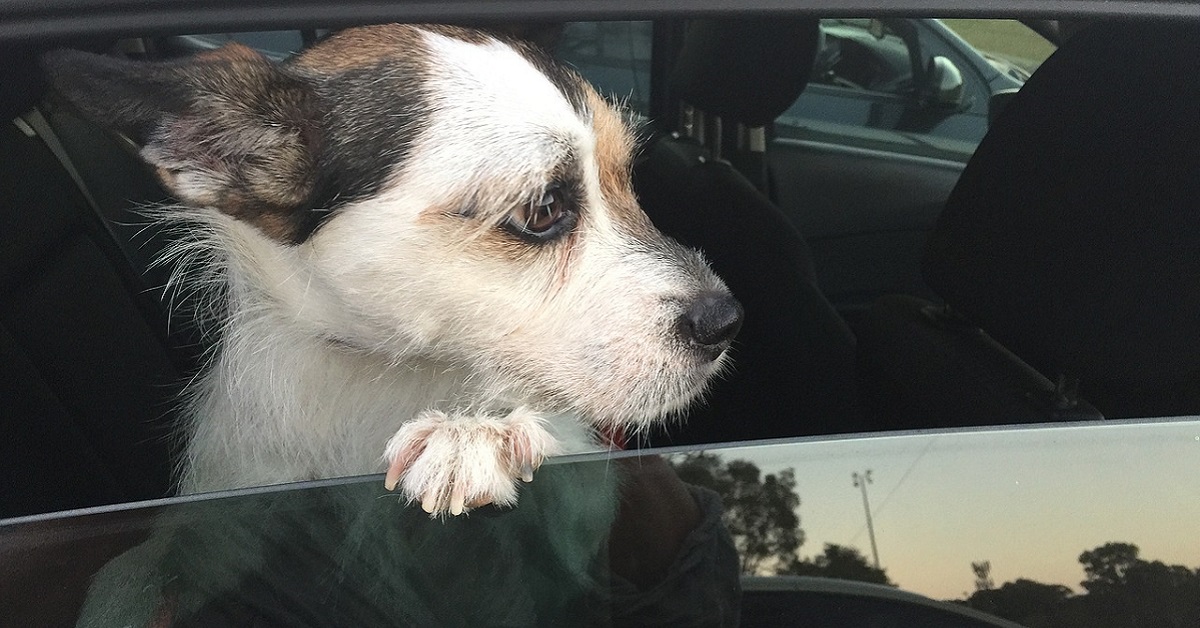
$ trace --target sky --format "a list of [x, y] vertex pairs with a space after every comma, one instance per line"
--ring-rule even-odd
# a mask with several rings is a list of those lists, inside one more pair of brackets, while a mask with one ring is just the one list
[[871, 559], [861, 494], [852, 484], [852, 473], [872, 470], [873, 482], [868, 488], [881, 564], [892, 581], [904, 588], [938, 599], [960, 599], [975, 590], [971, 562], [989, 560], [995, 586], [1019, 577], [1068, 586], [1078, 592], [1084, 576], [1078, 555], [1112, 540], [1138, 545], [1143, 559], [1200, 568], [1200, 420], [1093, 424], [1082, 426], [928, 434], [817, 441], [721, 450], [722, 458], [751, 460], [766, 474], [790, 467], [795, 469], [801, 526], [807, 536], [800, 553], [805, 557], [820, 554], [826, 542], [854, 546]]

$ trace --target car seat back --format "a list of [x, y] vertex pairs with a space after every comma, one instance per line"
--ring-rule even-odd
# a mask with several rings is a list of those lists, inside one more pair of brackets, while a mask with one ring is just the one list
[[[807, 244], [781, 211], [746, 177], [707, 148], [686, 137], [662, 134], [648, 145], [635, 169], [635, 185], [645, 211], [663, 232], [703, 251], [745, 308], [745, 321], [732, 350], [733, 363], [729, 371], [715, 382], [705, 402], [690, 410], [686, 426], [658, 443], [708, 442], [863, 430], [857, 402], [854, 372], [854, 340], [850, 331], [818, 289]], [[815, 52], [817, 21], [806, 19], [700, 20], [690, 24], [670, 81], [687, 104], [733, 124], [759, 128], [774, 119], [802, 91]]]
[[47, 141], [44, 119], [29, 113], [41, 95], [34, 54], [7, 56], [5, 97], [0, 110], [0, 151], [5, 157], [0, 164], [0, 346], [0, 470], [0, 517], [5, 517], [166, 496], [171, 484], [170, 440], [177, 393], [187, 368], [168, 343], [165, 317], [99, 217]]
[[[1200, 246], [1200, 214], [1195, 207], [1200, 189], [1200, 29], [1188, 24], [1116, 22], [1096, 25], [1077, 34], [1043, 64], [999, 116], [967, 166], [929, 240], [922, 268], [928, 284], [944, 299], [954, 317], [991, 338], [1054, 385], [1058, 394], [1094, 415], [1121, 417], [1191, 414], [1200, 411]], [[876, 341], [878, 337], [910, 334], [911, 327], [876, 332], [862, 343], [870, 366], [890, 362], [893, 376], [946, 352], [945, 335], [940, 348], [889, 358]], [[912, 399], [934, 396], [910, 377], [903, 385]], [[1049, 406], [1039, 416], [1045, 420], [1060, 418]]]

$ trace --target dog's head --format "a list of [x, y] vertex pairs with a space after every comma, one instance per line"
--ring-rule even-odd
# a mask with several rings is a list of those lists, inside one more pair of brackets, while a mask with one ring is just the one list
[[246, 253], [258, 266], [243, 268], [290, 322], [342, 346], [384, 354], [399, 362], [418, 355], [464, 366], [503, 399], [583, 414], [601, 423], [640, 424], [681, 409], [699, 395], [716, 372], [741, 321], [741, 308], [699, 254], [659, 234], [641, 210], [631, 189], [632, 134], [619, 115], [577, 75], [530, 47], [474, 31], [449, 27], [390, 25], [347, 30], [282, 64], [236, 44], [177, 62], [137, 63], [75, 52], [55, 52], [44, 61], [54, 86], [88, 116], [129, 136], [169, 190], [187, 205], [206, 208], [224, 226], [226, 246]]

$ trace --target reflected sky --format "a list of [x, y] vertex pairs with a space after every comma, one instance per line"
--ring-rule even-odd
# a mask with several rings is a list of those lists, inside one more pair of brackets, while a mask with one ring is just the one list
[[1020, 578], [1066, 585], [1077, 591], [1084, 576], [1078, 554], [1113, 540], [1139, 545], [1142, 559], [1200, 568], [1200, 420], [1145, 423], [1113, 423], [1030, 429], [904, 435], [720, 450], [723, 459], [742, 458], [756, 463], [765, 474], [794, 467], [801, 503], [799, 511], [806, 540], [800, 551], [805, 558], [820, 553], [826, 542], [857, 547], [869, 560], [871, 553], [860, 493], [852, 484], [852, 472], [873, 471], [869, 493], [881, 563], [892, 580], [904, 588], [940, 599], [961, 598], [974, 591], [973, 561], [990, 560], [995, 585]]

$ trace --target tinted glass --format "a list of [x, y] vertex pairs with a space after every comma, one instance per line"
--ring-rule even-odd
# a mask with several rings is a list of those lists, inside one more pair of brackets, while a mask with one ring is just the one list
[[651, 57], [653, 22], [576, 22], [565, 25], [554, 56], [575, 68], [604, 95], [625, 104], [634, 112], [645, 114], [649, 111]]
[[883, 19], [821, 19], [817, 55], [809, 85], [790, 108], [777, 119], [777, 131], [782, 141], [808, 140], [846, 147], [871, 149], [964, 162], [987, 131], [989, 104], [994, 93], [1018, 89], [1055, 47], [1018, 21], [1008, 20], [887, 18]]
[[[183, 625], [213, 625], [231, 618], [257, 618], [269, 625], [375, 625], [387, 622], [448, 625], [628, 625], [665, 618], [730, 625], [742, 607], [748, 618], [820, 616], [845, 626], [890, 626], [898, 616], [934, 626], [1008, 625], [982, 623], [980, 609], [1020, 622], [1044, 616], [1062, 619], [1045, 625], [1162, 625], [1195, 612], [1200, 548], [1192, 523], [1200, 518], [1200, 421], [1178, 421], [802, 441], [666, 453], [673, 472], [657, 456], [628, 453], [553, 461], [525, 488], [513, 510], [480, 509], [465, 517], [435, 520], [383, 490], [377, 476], [171, 501], [143, 508], [9, 522], [0, 528], [5, 569], [4, 607], [37, 624], [76, 611], [92, 572], [114, 556], [94, 582], [87, 611], [113, 621], [169, 612]], [[683, 478], [701, 510], [673, 559], [641, 589], [630, 577], [631, 555], [649, 563], [654, 544], [687, 514], [653, 506], [668, 503], [676, 478]], [[1071, 624], [1068, 620], [1099, 621], [1115, 598], [1127, 600], [1119, 622]], [[869, 504], [880, 564], [876, 567], [863, 504]], [[748, 580], [739, 603], [737, 572], [774, 578]], [[870, 483], [854, 486], [870, 470]]]

